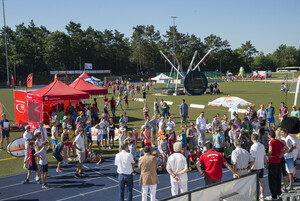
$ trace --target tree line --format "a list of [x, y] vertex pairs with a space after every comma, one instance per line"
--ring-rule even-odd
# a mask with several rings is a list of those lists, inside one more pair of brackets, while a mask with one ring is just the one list
[[24, 80], [29, 73], [34, 72], [35, 78], [35, 82], [48, 82], [46, 78], [52, 77], [49, 72], [52, 70], [79, 70], [81, 65], [83, 69], [83, 63], [93, 63], [93, 69], [102, 70], [111, 70], [111, 75], [122, 75], [147, 73], [152, 75], [158, 72], [169, 72], [171, 67], [158, 51], [162, 50], [167, 57], [173, 62], [173, 37], [175, 37], [175, 48], [177, 63], [181, 64], [184, 72], [187, 70], [195, 50], [198, 50], [194, 65], [201, 59], [210, 48], [214, 48], [212, 52], [204, 61], [200, 67], [202, 71], [211, 71], [220, 70], [225, 73], [228, 70], [235, 73], [238, 72], [240, 66], [243, 66], [248, 73], [251, 70], [262, 70], [262, 69], [275, 71], [277, 67], [292, 66], [300, 66], [300, 49], [293, 46], [280, 45], [273, 53], [265, 54], [257, 50], [253, 45], [250, 40], [242, 44], [240, 48], [232, 49], [228, 41], [218, 36], [212, 34], [202, 39], [193, 34], [178, 32], [177, 28], [172, 26], [163, 34], [152, 25], [138, 25], [134, 27], [131, 37], [125, 37], [125, 35], [117, 30], [108, 30], [100, 31], [89, 27], [85, 30], [82, 29], [81, 24], [70, 21], [68, 25], [65, 26], [66, 32], [58, 31], [51, 32], [44, 26], [37, 27], [32, 20], [27, 27], [23, 23], [15, 26], [15, 31], [9, 27], [3, 27], [0, 31], [1, 36], [0, 41], [1, 45], [0, 50], [0, 76], [1, 84], [4, 84], [6, 80], [6, 69], [5, 50], [4, 29], [6, 29], [8, 45], [8, 57], [10, 74], [13, 73], [14, 65], [17, 73], [17, 80]]

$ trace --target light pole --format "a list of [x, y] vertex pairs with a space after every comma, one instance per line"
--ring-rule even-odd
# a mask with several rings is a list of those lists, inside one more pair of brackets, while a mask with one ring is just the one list
[[173, 20], [173, 61], [175, 66], [175, 61], [176, 63], [175, 58], [175, 19], [178, 17], [174, 16], [171, 16], [171, 17]]
[[8, 61], [8, 57], [7, 42], [7, 37], [6, 26], [5, 13], [4, 0], [2, 0], [3, 7], [3, 11], [4, 27], [4, 33], [5, 43], [6, 59], [7, 75], [7, 86], [11, 85], [10, 84], [9, 77], [9, 72]]

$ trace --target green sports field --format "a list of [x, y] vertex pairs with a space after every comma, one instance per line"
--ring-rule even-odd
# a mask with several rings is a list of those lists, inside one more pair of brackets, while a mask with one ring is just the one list
[[[151, 89], [149, 95], [147, 95], [147, 103], [150, 109], [150, 116], [153, 115], [153, 102], [156, 97], [159, 101], [163, 99], [167, 101], [172, 101], [175, 103], [170, 108], [171, 115], [173, 115], [176, 122], [176, 131], [180, 130], [179, 125], [180, 127], [179, 107], [182, 99], [185, 99], [187, 104], [200, 104], [207, 105], [208, 102], [222, 96], [229, 95], [240, 97], [256, 105], [257, 111], [260, 104], [264, 104], [266, 106], [268, 102], [272, 101], [277, 113], [277, 118], [278, 116], [278, 111], [280, 104], [280, 102], [285, 100], [285, 93], [280, 91], [280, 83], [233, 82], [219, 82], [219, 88], [222, 93], [217, 95], [212, 95], [190, 96], [186, 95], [174, 96], [154, 96], [153, 93], [161, 93], [162, 91]], [[16, 158], [8, 154], [4, 151], [0, 151], [0, 177], [27, 171], [23, 169], [23, 158]], [[139, 128], [144, 123], [142, 110], [143, 106], [143, 102], [134, 102], [129, 99], [129, 109], [125, 109], [129, 118], [129, 123], [128, 125], [129, 129], [134, 127]], [[13, 89], [0, 89], [0, 101], [8, 111], [7, 114], [7, 118], [12, 121], [12, 125], [14, 121], [14, 112]], [[189, 110], [189, 117], [188, 121], [195, 121], [201, 110], [204, 111], [207, 118], [211, 121], [214, 114], [217, 113], [221, 113], [219, 115], [228, 114], [228, 108], [220, 107], [214, 107], [208, 106], [204, 110], [191, 108]], [[291, 110], [294, 100], [294, 94], [287, 93], [287, 105]], [[11, 140], [22, 136], [23, 133], [17, 132], [10, 132]], [[56, 162], [51, 155], [51, 153], [48, 153], [49, 166], [56, 165]], [[98, 100], [100, 112], [102, 112], [103, 98], [102, 96], [95, 96]], [[110, 155], [116, 153], [117, 149], [110, 150], [106, 149], [104, 151], [104, 155]], [[116, 113], [118, 116], [122, 111], [119, 107]], [[107, 97], [112, 97], [111, 88]], [[135, 97], [141, 98], [141, 95], [136, 95]], [[3, 145], [7, 145], [5, 141]]]

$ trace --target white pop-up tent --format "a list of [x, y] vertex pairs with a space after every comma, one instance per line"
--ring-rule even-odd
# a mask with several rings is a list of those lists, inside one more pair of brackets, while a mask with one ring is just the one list
[[151, 78], [151, 80], [157, 81], [172, 80], [173, 78], [166, 75], [162, 73], [161, 74], [155, 77]]

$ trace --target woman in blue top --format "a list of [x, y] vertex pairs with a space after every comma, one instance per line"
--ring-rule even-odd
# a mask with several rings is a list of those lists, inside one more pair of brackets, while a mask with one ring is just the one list
[[182, 128], [181, 137], [182, 135], [182, 141], [181, 139], [182, 145], [182, 149], [184, 156], [186, 154], [187, 146], [187, 140], [186, 129], [184, 128]]

